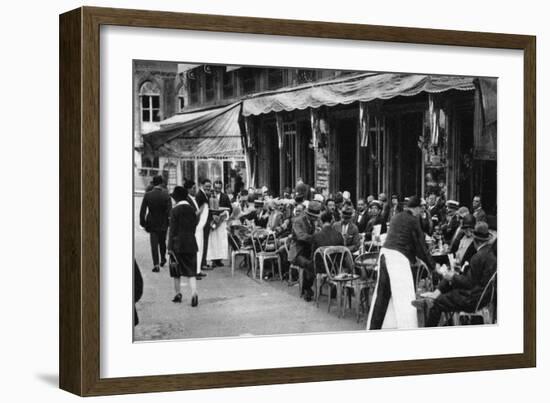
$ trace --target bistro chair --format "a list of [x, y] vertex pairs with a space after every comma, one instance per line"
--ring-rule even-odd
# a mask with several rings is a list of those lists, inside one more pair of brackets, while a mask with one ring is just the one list
[[[368, 312], [376, 283], [379, 257], [379, 252], [368, 252], [362, 254], [355, 258], [354, 265], [355, 269], [355, 273], [359, 275], [359, 278], [345, 285], [345, 290], [350, 309], [353, 305], [355, 308], [357, 323], [361, 320], [361, 311], [366, 315]], [[352, 304], [352, 299], [354, 299], [355, 304]]]
[[[316, 274], [316, 290], [315, 294], [316, 306], [319, 307], [319, 298], [322, 292], [323, 286], [327, 286], [329, 291], [328, 296], [328, 311], [329, 313], [332, 299], [331, 293], [334, 288], [336, 289], [336, 298], [339, 311], [339, 316], [341, 316], [342, 301], [344, 285], [354, 279], [359, 279], [359, 275], [354, 275], [350, 270], [346, 271], [345, 265], [347, 261], [351, 265], [353, 265], [353, 258], [351, 253], [347, 247], [343, 246], [328, 246], [324, 247], [319, 247], [314, 254], [314, 266]], [[318, 261], [322, 261], [324, 268], [324, 273], [317, 268]]]
[[[287, 282], [288, 286], [293, 286], [297, 282], [292, 280], [292, 276], [293, 272], [297, 273], [298, 277], [298, 281], [297, 281], [299, 289], [299, 295], [302, 296], [303, 292], [304, 268], [292, 263], [289, 266], [289, 270]], [[290, 248], [291, 237], [287, 237], [284, 243], [285, 249], [288, 255]]]
[[453, 314], [453, 325], [460, 325], [475, 324], [473, 320], [475, 318], [481, 319], [482, 324], [494, 324], [496, 321], [496, 271], [486, 285], [479, 299], [473, 312], [467, 312], [463, 311]]
[[415, 290], [417, 294], [427, 292], [433, 291], [433, 276], [426, 263], [420, 259], [417, 258], [415, 269], [414, 274], [415, 272]]
[[252, 241], [255, 257], [259, 267], [260, 280], [263, 280], [264, 266], [266, 261], [276, 261], [280, 280], [283, 281], [282, 272], [282, 266], [281, 259], [277, 251], [277, 238], [274, 232], [263, 229], [257, 229], [252, 232]]
[[246, 246], [244, 240], [244, 239], [249, 231], [245, 226], [239, 225], [233, 225], [228, 230], [228, 236], [231, 248], [231, 272], [232, 278], [234, 275], [235, 265], [235, 261], [237, 256], [244, 256], [245, 260], [249, 265], [249, 272], [251, 269], [254, 277], [256, 272], [254, 250], [252, 245]]

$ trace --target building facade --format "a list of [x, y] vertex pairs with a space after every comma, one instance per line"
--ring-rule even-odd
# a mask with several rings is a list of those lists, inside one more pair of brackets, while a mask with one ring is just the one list
[[[235, 187], [235, 178], [240, 178], [241, 186], [266, 186], [279, 195], [286, 187], [293, 188], [299, 178], [325, 194], [348, 190], [354, 199], [381, 192], [406, 196], [414, 194], [426, 196], [432, 192], [469, 206], [475, 194], [480, 194], [489, 213], [496, 215], [496, 95], [496, 79], [488, 79], [304, 69], [205, 65], [172, 65], [160, 75], [165, 79], [156, 86], [170, 89], [165, 95], [161, 90], [158, 103], [140, 100], [141, 127], [135, 143], [146, 134], [150, 124], [146, 119], [160, 119], [152, 131], [175, 120], [240, 103], [242, 107], [239, 120], [243, 141], [243, 156], [233, 150], [206, 158], [176, 158], [140, 151], [141, 159], [164, 170], [165, 164], [174, 165], [174, 184], [190, 177], [197, 180], [207, 176]], [[150, 73], [135, 81], [138, 97], [146, 97], [156, 92], [148, 87], [139, 92]]]

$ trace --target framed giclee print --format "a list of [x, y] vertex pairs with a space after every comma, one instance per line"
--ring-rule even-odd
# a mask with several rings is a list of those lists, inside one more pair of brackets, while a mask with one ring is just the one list
[[531, 36], [81, 7], [60, 16], [60, 386], [81, 396], [531, 367], [536, 362], [535, 283], [535, 38]]

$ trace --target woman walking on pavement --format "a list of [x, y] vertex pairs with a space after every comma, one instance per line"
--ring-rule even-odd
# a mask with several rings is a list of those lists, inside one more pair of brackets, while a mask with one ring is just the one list
[[176, 294], [172, 301], [176, 303], [182, 303], [182, 298], [180, 280], [181, 276], [188, 277], [192, 295], [191, 306], [196, 307], [198, 304], [198, 298], [196, 282], [197, 270], [197, 255], [198, 249], [195, 237], [195, 231], [198, 219], [194, 209], [187, 200], [188, 196], [188, 190], [180, 186], [176, 186], [171, 195], [177, 205], [171, 210], [168, 249], [170, 253], [170, 275], [174, 280], [174, 286]]

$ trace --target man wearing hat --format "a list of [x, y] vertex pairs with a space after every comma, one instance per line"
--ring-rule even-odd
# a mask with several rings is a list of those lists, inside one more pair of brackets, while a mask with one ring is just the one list
[[252, 220], [256, 227], [266, 228], [269, 216], [267, 209], [263, 200], [256, 199], [258, 200], [254, 200], [254, 210], [246, 214], [240, 216], [241, 221], [248, 220]]
[[372, 239], [373, 231], [376, 225], [380, 225], [380, 229], [379, 234], [386, 233], [387, 229], [387, 225], [385, 221], [382, 217], [383, 203], [378, 200], [373, 200], [369, 206], [370, 210], [370, 218], [366, 226], [365, 234], [365, 238], [368, 242]]
[[[473, 242], [477, 252], [473, 256], [470, 261], [470, 269], [462, 273], [451, 270], [445, 273], [442, 280], [434, 292], [424, 294], [421, 296], [431, 299], [431, 307], [426, 325], [430, 327], [436, 326], [440, 323], [441, 312], [454, 312], [461, 311], [472, 312], [476, 307], [485, 287], [497, 269], [497, 260], [492, 249], [492, 238], [487, 223], [483, 222], [479, 222], [475, 226], [473, 233]], [[487, 294], [479, 306], [482, 307], [489, 303], [490, 293]]]
[[380, 253], [378, 276], [367, 323], [367, 330], [386, 328], [413, 328], [418, 327], [417, 310], [411, 303], [415, 298], [415, 290], [411, 267], [416, 261], [417, 257], [424, 261], [431, 271], [436, 267], [431, 256], [428, 254], [424, 240], [424, 235], [420, 227], [418, 216], [420, 212], [420, 199], [416, 196], [411, 196], [404, 211], [397, 214], [392, 218], [386, 239]]
[[351, 219], [354, 213], [353, 209], [350, 204], [345, 204], [342, 210], [342, 220], [333, 224], [334, 228], [337, 232], [341, 233], [344, 239], [344, 245], [349, 249], [352, 254], [356, 252], [360, 248], [360, 244], [361, 240], [357, 226], [353, 223]]
[[444, 239], [447, 244], [451, 243], [452, 239], [460, 225], [460, 218], [458, 214], [459, 203], [454, 200], [447, 200], [446, 205], [446, 213], [445, 222], [441, 225], [441, 229]]
[[450, 252], [455, 255], [455, 262], [459, 267], [463, 267], [464, 264], [469, 261], [476, 251], [473, 240], [473, 232], [476, 221], [473, 215], [468, 214], [462, 219], [462, 223], [459, 232], [454, 241], [451, 245]]
[[[162, 176], [158, 175], [152, 179], [153, 188], [144, 195], [141, 205], [140, 212], [140, 224], [149, 234], [152, 258], [153, 262], [153, 272], [160, 272], [159, 265], [162, 266], [166, 263], [166, 238], [168, 227], [169, 217], [172, 205], [169, 194], [163, 186], [163, 180]], [[159, 253], [160, 255], [160, 263], [159, 260]]]
[[288, 254], [288, 261], [305, 269], [304, 274], [303, 292], [305, 295], [305, 299], [309, 301], [313, 295], [311, 288], [314, 276], [311, 269], [312, 265], [311, 261], [312, 251], [313, 234], [315, 233], [316, 223], [320, 215], [321, 205], [318, 201], [311, 201], [304, 213], [298, 216], [293, 220], [292, 227], [291, 243]]

